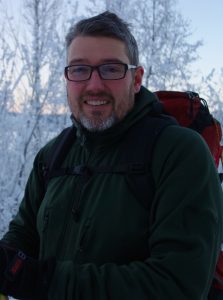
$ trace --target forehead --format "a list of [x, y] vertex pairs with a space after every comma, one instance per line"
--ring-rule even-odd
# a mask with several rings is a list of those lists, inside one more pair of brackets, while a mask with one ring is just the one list
[[129, 63], [129, 59], [126, 52], [126, 48], [124, 43], [120, 40], [113, 38], [101, 37], [77, 36], [72, 42], [68, 49], [68, 64], [74, 63], [78, 63], [95, 64], [114, 61], [120, 61], [125, 63]]

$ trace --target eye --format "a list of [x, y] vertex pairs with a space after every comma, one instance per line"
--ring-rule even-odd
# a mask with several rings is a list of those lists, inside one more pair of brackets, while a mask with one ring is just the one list
[[102, 68], [102, 72], [107, 73], [118, 73], [122, 72], [122, 65], [114, 64], [109, 64], [107, 65], [103, 65]]
[[69, 73], [72, 75], [85, 74], [89, 72], [89, 67], [87, 66], [79, 65], [77, 66], [71, 66], [69, 69]]

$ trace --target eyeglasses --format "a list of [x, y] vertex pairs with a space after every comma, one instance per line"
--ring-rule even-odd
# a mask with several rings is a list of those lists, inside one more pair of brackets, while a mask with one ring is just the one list
[[70, 65], [65, 67], [65, 76], [67, 80], [76, 82], [89, 80], [91, 78], [93, 70], [97, 70], [97, 71], [101, 79], [106, 80], [118, 80], [124, 78], [128, 70], [138, 68], [136, 67], [138, 66], [121, 63], [109, 63], [105, 64], [102, 64], [94, 66], [88, 65]]

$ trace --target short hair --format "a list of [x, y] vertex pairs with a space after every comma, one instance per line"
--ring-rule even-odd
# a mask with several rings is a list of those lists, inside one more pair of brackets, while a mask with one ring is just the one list
[[71, 27], [66, 37], [66, 45], [68, 49], [73, 40], [78, 36], [109, 37], [115, 38], [124, 42], [127, 53], [129, 59], [131, 64], [138, 65], [139, 63], [139, 59], [138, 48], [137, 43], [129, 28], [130, 25], [116, 15], [116, 14], [106, 11], [90, 18], [84, 19], [80, 21]]

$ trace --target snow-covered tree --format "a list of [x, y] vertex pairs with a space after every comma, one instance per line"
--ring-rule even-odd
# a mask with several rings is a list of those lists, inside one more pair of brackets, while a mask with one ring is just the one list
[[217, 71], [213, 69], [208, 75], [204, 76], [202, 76], [200, 82], [197, 84], [200, 95], [208, 102], [209, 108], [210, 110], [213, 114], [221, 123], [223, 126], [223, 78], [223, 69], [222, 67], [219, 73]]
[[[26, 33], [23, 38], [23, 41], [18, 41], [18, 47], [20, 51], [20, 58], [23, 69], [24, 67], [23, 79], [25, 83], [25, 89], [23, 89], [23, 94], [19, 100], [22, 108], [22, 112], [26, 117], [23, 124], [27, 130], [25, 135], [23, 130], [22, 142], [23, 144], [22, 149], [23, 157], [18, 177], [19, 184], [26, 173], [26, 165], [30, 170], [30, 165], [27, 164], [27, 160], [30, 161], [30, 154], [33, 158], [33, 153], [36, 153], [40, 147], [47, 139], [46, 132], [48, 135], [50, 131], [42, 130], [50, 124], [43, 124], [46, 119], [41, 117], [48, 109], [51, 113], [55, 112], [57, 105], [55, 104], [63, 103], [64, 97], [62, 79], [64, 60], [64, 47], [58, 32], [58, 26], [60, 18], [61, 1], [57, 0], [25, 0], [24, 15], [24, 19], [26, 26]], [[51, 106], [55, 106], [53, 110]]]
[[[63, 70], [65, 63], [64, 34], [60, 34], [63, 29], [63, 4], [61, 0], [24, 0], [23, 22], [20, 33], [18, 30], [18, 26], [13, 18], [4, 19], [4, 24], [7, 29], [7, 34], [3, 35], [0, 41], [0, 49], [3, 49], [2, 54], [7, 62], [0, 71], [9, 74], [11, 87], [7, 83], [7, 76], [0, 77], [4, 80], [0, 84], [2, 103], [1, 109], [8, 112], [5, 114], [1, 114], [5, 119], [5, 123], [8, 127], [0, 127], [1, 143], [2, 147], [0, 152], [4, 152], [4, 156], [0, 157], [0, 163], [5, 172], [1, 176], [1, 192], [0, 201], [5, 213], [1, 213], [0, 218], [14, 214], [22, 197], [24, 190], [25, 183], [29, 174], [34, 156], [42, 145], [64, 127], [67, 120], [66, 107], [66, 98], [63, 75]], [[5, 230], [4, 223], [0, 221], [1, 226], [0, 230]], [[8, 53], [4, 42], [8, 39]], [[10, 111], [8, 110], [9, 104], [9, 100], [12, 95], [13, 99], [10, 102]], [[10, 56], [10, 48], [13, 55]]]
[[[191, 75], [190, 70], [191, 64], [197, 57], [197, 50], [200, 45], [199, 41], [194, 44], [188, 43], [188, 38], [191, 34], [188, 23], [186, 23], [182, 16], [175, 9], [176, 0], [151, 0], [149, 1], [137, 1], [135, 5], [135, 11], [137, 15], [135, 24], [136, 28], [136, 32], [142, 55], [141, 58], [142, 62], [145, 66], [145, 85], [154, 89], [169, 89], [180, 88], [187, 82]], [[137, 14], [137, 11], [141, 12]]]

